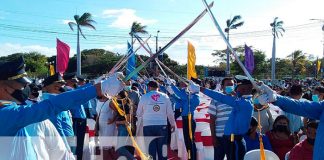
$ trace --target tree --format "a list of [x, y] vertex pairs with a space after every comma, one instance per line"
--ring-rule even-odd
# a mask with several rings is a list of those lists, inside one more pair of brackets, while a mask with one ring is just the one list
[[278, 21], [278, 17], [275, 17], [273, 22], [270, 25], [272, 28], [273, 41], [272, 54], [271, 73], [271, 79], [274, 80], [275, 80], [275, 68], [276, 60], [275, 62], [276, 52], [276, 38], [279, 38], [278, 34], [279, 32], [281, 36], [283, 36], [283, 32], [285, 32], [285, 29], [281, 26], [283, 25], [283, 21]]
[[148, 26], [143, 25], [139, 22], [136, 21], [132, 23], [131, 29], [129, 34], [131, 35], [132, 45], [133, 48], [134, 40], [134, 35], [138, 33], [145, 34], [149, 33], [146, 31], [146, 27]]
[[304, 53], [300, 50], [297, 50], [295, 51], [289, 55], [288, 54], [287, 58], [291, 58], [292, 68], [292, 77], [293, 79], [295, 75], [299, 75], [301, 72], [305, 72], [306, 70], [305, 61], [306, 63], [306, 54]]
[[83, 33], [81, 27], [87, 27], [95, 30], [96, 29], [94, 25], [92, 24], [97, 23], [92, 19], [92, 15], [91, 14], [86, 12], [81, 17], [78, 15], [74, 15], [75, 22], [69, 22], [68, 24], [72, 31], [74, 31], [74, 27], [77, 27], [77, 76], [80, 76], [81, 74], [81, 59], [80, 46], [79, 35], [80, 33], [85, 40], [86, 38]]
[[[242, 26], [244, 23], [244, 21], [239, 22], [237, 21], [241, 20], [241, 16], [239, 15], [237, 15], [232, 18], [234, 19], [228, 19], [226, 22], [227, 28], [225, 28], [225, 32], [227, 33], [227, 41], [229, 41], [229, 34], [230, 30], [234, 29], [238, 29], [237, 28]], [[226, 59], [227, 64], [227, 68], [226, 70], [227, 74], [230, 74], [230, 54], [228, 46], [227, 48], [226, 54], [227, 56], [227, 61]]]

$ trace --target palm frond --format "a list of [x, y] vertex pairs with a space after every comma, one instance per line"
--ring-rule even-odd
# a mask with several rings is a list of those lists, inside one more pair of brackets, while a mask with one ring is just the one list
[[91, 25], [93, 24], [87, 23], [83, 23], [85, 24], [80, 24], [81, 26], [91, 28], [95, 30], [96, 30], [95, 26]]
[[69, 22], [68, 24], [71, 30], [74, 31], [74, 28], [73, 27], [78, 25], [74, 22]]
[[236, 17], [235, 15], [231, 21], [231, 25], [232, 25], [237, 21], [241, 19], [241, 16], [240, 15], [236, 15]]
[[231, 23], [231, 20], [229, 19], [227, 19], [226, 22], [227, 27], [230, 27]]
[[236, 24], [234, 24], [230, 27], [233, 29], [237, 29], [237, 28], [242, 26], [244, 23], [244, 21], [241, 22]]
[[87, 12], [85, 13], [80, 17], [79, 22], [84, 22], [88, 20], [92, 20], [92, 15], [89, 13]]
[[81, 34], [84, 39], [86, 39], [86, 38], [83, 33], [80, 26], [78, 26], [80, 34]]

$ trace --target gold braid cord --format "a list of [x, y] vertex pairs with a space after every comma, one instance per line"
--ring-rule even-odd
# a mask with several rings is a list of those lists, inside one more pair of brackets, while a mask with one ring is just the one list
[[[151, 159], [149, 155], [144, 154], [139, 147], [132, 134], [131, 127], [130, 128], [129, 122], [127, 122], [126, 114], [125, 113], [119, 106], [117, 102], [117, 98], [113, 97], [112, 100], [112, 102], [118, 113], [125, 118], [127, 131], [129, 135], [132, 142], [133, 146], [139, 155], [141, 159], [142, 160], [149, 160]], [[122, 102], [123, 106], [125, 103], [125, 99], [123, 99]]]

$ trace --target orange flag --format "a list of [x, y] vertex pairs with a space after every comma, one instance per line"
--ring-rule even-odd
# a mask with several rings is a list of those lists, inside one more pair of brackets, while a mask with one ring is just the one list
[[197, 74], [195, 68], [196, 59], [195, 50], [194, 46], [188, 41], [188, 56], [187, 71], [187, 79], [189, 79], [189, 81], [192, 77], [193, 78], [197, 79]]

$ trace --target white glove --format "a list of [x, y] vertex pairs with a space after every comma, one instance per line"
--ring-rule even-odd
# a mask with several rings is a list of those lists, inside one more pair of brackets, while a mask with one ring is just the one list
[[173, 88], [172, 90], [171, 86], [167, 86], [166, 89], [169, 93], [169, 94], [173, 95], [174, 93]]
[[196, 93], [200, 91], [200, 86], [192, 81], [190, 79], [188, 88], [191, 93]]
[[261, 105], [265, 105], [269, 103], [268, 95], [267, 94], [264, 94], [260, 95], [258, 98], [257, 96], [257, 100]]
[[261, 97], [259, 98], [258, 98], [260, 102], [260, 104], [265, 105], [261, 103], [266, 103], [263, 101], [267, 101], [265, 102], [267, 103], [271, 103], [276, 101], [277, 99], [277, 93], [269, 87], [267, 85], [263, 84], [260, 87], [260, 89], [264, 94], [258, 97]]
[[105, 80], [101, 81], [101, 88], [102, 94], [104, 94], [110, 96], [116, 96], [119, 92], [123, 90], [125, 85], [120, 79], [124, 77], [124, 75], [123, 74], [119, 72], [120, 73], [116, 73], [109, 77]]

